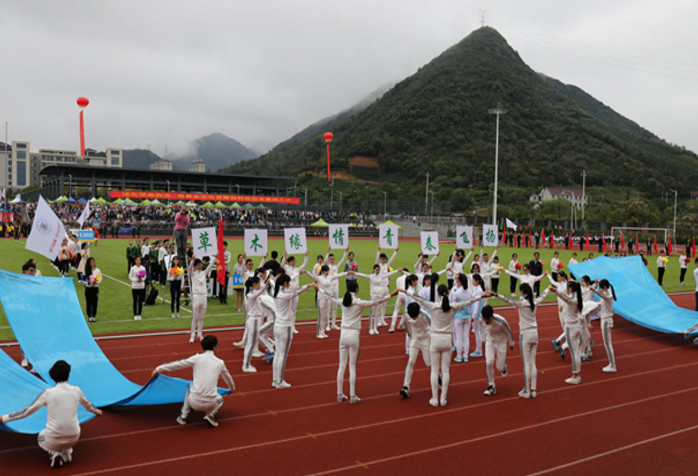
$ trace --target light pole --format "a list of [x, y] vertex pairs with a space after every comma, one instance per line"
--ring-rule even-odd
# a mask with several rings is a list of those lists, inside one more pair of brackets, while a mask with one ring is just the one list
[[235, 185], [237, 189], [237, 195], [240, 195], [240, 186], [239, 184], [235, 184]]
[[383, 192], [384, 198], [384, 218], [387, 214], [387, 192], [385, 191], [381, 191], [382, 194]]
[[339, 214], [341, 217], [342, 211], [342, 202], [343, 192], [340, 191], [338, 192], [339, 196]]
[[501, 109], [500, 105], [498, 104], [497, 108], [488, 110], [488, 113], [496, 115], [496, 134], [495, 157], [495, 166], [494, 187], [493, 210], [493, 224], [496, 225], [497, 223], [497, 204], [498, 182], [498, 153], [499, 131], [499, 118], [500, 114], [505, 114], [506, 110]]
[[678, 193], [676, 190], [670, 189], [670, 191], [674, 193], [675, 197], [674, 202], [674, 206], [673, 227], [673, 234], [675, 241], [676, 239], [676, 229], [677, 209], [677, 197]]
[[430, 190], [429, 192], [431, 195], [431, 221], [433, 225], [434, 206], [434, 191]]
[[307, 204], [308, 190], [307, 188], [302, 188], [303, 191], [305, 196], [305, 205], [303, 206], [307, 207], [308, 203]]
[[72, 174], [69, 174], [69, 197], [72, 197]]

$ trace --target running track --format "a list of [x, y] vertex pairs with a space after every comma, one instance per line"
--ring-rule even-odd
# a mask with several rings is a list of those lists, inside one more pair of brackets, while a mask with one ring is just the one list
[[[83, 425], [82, 437], [75, 449], [74, 462], [58, 470], [50, 470], [46, 454], [36, 446], [35, 436], [0, 432], [0, 465], [3, 474], [21, 475], [42, 473], [87, 475], [108, 474], [368, 474], [611, 474], [695, 474], [695, 460], [698, 447], [698, 350], [681, 337], [654, 333], [617, 317], [613, 335], [619, 373], [606, 375], [600, 371], [607, 362], [597, 327], [591, 335], [596, 342], [593, 362], [582, 365], [583, 384], [571, 387], [563, 382], [571, 373], [570, 363], [553, 351], [549, 341], [561, 332], [554, 306], [539, 309], [538, 400], [523, 400], [516, 395], [522, 386], [521, 363], [518, 347], [508, 356], [509, 378], [497, 377], [497, 396], [483, 397], [486, 383], [483, 358], [452, 365], [448, 407], [429, 407], [428, 371], [419, 359], [413, 379], [412, 399], [402, 400], [399, 396], [405, 362], [403, 333], [368, 336], [364, 328], [358, 371], [358, 393], [364, 401], [357, 405], [335, 403], [338, 331], [322, 342], [314, 339], [314, 326], [299, 326], [288, 363], [286, 379], [294, 385], [288, 390], [271, 389], [271, 366], [258, 361], [259, 374], [241, 373], [242, 352], [229, 344], [241, 336], [241, 331], [217, 332], [220, 342], [218, 355], [225, 359], [239, 390], [228, 398], [218, 417], [219, 428], [208, 428], [194, 411], [187, 426], [176, 425], [179, 405], [108, 409], [103, 416]], [[129, 379], [144, 384], [156, 364], [185, 357], [201, 349], [188, 343], [185, 335], [99, 341], [107, 356]], [[517, 320], [514, 310], [500, 310], [517, 334]], [[693, 295], [672, 297], [681, 306], [692, 307]], [[19, 349], [12, 347], [7, 350], [16, 359]], [[189, 378], [187, 371], [173, 375]]]

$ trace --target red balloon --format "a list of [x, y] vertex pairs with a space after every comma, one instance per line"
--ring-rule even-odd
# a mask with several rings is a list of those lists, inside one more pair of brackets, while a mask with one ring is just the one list
[[84, 108], [89, 104], [89, 100], [85, 97], [80, 97], [77, 99], [77, 103], [79, 107]]
[[325, 132], [323, 137], [327, 142], [331, 142], [333, 139], [333, 133], [329, 132]]

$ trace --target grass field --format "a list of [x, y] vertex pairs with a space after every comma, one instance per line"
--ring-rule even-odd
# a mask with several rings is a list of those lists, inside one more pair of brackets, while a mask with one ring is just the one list
[[[189, 328], [191, 314], [185, 305], [179, 319], [170, 318], [170, 305], [159, 298], [156, 305], [144, 307], [142, 321], [133, 321], [132, 316], [130, 284], [128, 280], [125, 254], [127, 239], [102, 239], [96, 247], [92, 246], [92, 255], [105, 277], [100, 287], [99, 305], [96, 323], [90, 325], [95, 335], [115, 333], [183, 329]], [[46, 258], [24, 249], [24, 241], [2, 239], [0, 243], [1, 268], [20, 273], [22, 264], [32, 257], [37, 259], [38, 267], [44, 276], [59, 275]], [[216, 298], [209, 300], [205, 323], [206, 327], [217, 327], [243, 323], [243, 312], [236, 312], [235, 299], [232, 295], [227, 306], [221, 306]], [[356, 239], [351, 242], [350, 249], [355, 252], [360, 272], [370, 273], [374, 263], [377, 241]], [[686, 286], [679, 286], [679, 272], [678, 257], [673, 256], [667, 266], [664, 287], [665, 291], [693, 290], [692, 265], [689, 265], [688, 282]], [[403, 240], [393, 266], [412, 270], [419, 251], [419, 242]], [[301, 320], [316, 319], [317, 315], [314, 304], [314, 293], [310, 291], [301, 295], [297, 318]], [[500, 248], [498, 252], [502, 265], [507, 266], [513, 252], [517, 253], [522, 264], [531, 260], [535, 249]], [[327, 239], [316, 240], [310, 239], [308, 270], [312, 268], [318, 254], [325, 254], [327, 250]], [[445, 267], [455, 245], [441, 242], [441, 254], [434, 263], [434, 268], [439, 270]], [[13, 335], [3, 312], [0, 312], [0, 340], [14, 340]], [[233, 261], [242, 248], [242, 239], [227, 238]], [[548, 249], [540, 249], [541, 258], [548, 272], [553, 251]], [[369, 289], [367, 281], [359, 279], [360, 296], [369, 299]], [[277, 249], [283, 255], [282, 239], [270, 239], [269, 250]], [[568, 263], [572, 251], [559, 250], [561, 263]], [[76, 282], [76, 289], [84, 312], [84, 288]], [[650, 256], [648, 269], [656, 277], [656, 259]], [[501, 281], [500, 291], [508, 292], [509, 279], [505, 276]], [[160, 288], [160, 297], [169, 298], [164, 289]], [[340, 293], [344, 292], [344, 280], [340, 280]], [[579, 261], [588, 252], [578, 252]], [[301, 277], [301, 284], [311, 281], [306, 277]], [[392, 301], [388, 306], [388, 312], [392, 314]], [[255, 267], [261, 258], [254, 258]], [[498, 305], [497, 300], [490, 300], [491, 304]], [[298, 264], [302, 263], [302, 257], [297, 257]], [[75, 272], [71, 270], [71, 277], [76, 278]], [[494, 249], [485, 250], [491, 255]], [[335, 251], [338, 259], [342, 256]]]

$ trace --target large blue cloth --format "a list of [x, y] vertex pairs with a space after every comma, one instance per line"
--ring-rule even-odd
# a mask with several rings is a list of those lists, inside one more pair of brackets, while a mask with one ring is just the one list
[[[679, 307], [670, 299], [647, 269], [639, 256], [614, 258], [604, 257], [599, 257], [592, 260], [569, 266], [570, 271], [579, 279], [584, 275], [589, 275], [591, 279], [607, 279], [614, 287], [617, 298], [613, 305], [614, 312], [639, 325], [664, 333], [682, 333], [695, 325], [698, 321], [698, 312]], [[697, 329], [689, 335], [698, 335]]]
[[[189, 381], [160, 375], [150, 380], [145, 387], [132, 382], [122, 375], [106, 357], [95, 341], [84, 318], [72, 280], [65, 278], [27, 276], [0, 270], [0, 299], [11, 327], [24, 353], [45, 382], [53, 383], [48, 373], [50, 369], [57, 360], [66, 360], [71, 366], [70, 384], [79, 386], [90, 401], [99, 407], [114, 405], [141, 405], [162, 404], [182, 402]], [[4, 410], [6, 401], [19, 404], [7, 411], [19, 410], [31, 401], [15, 395], [33, 394], [35, 398], [45, 385], [13, 362], [14, 366], [7, 366], [10, 370], [3, 369], [0, 377], [9, 379], [0, 388], [0, 401]], [[10, 424], [10, 428], [23, 432], [36, 433], [43, 428], [43, 420], [40, 426]], [[43, 387], [29, 386], [26, 378], [15, 378], [19, 370], [44, 386]]]

